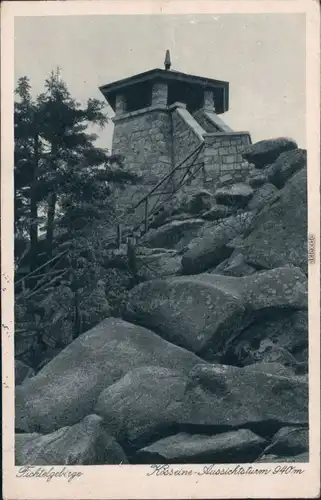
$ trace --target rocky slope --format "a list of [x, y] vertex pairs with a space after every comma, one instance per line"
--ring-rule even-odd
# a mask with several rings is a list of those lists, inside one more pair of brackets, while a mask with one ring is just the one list
[[[215, 192], [195, 188], [158, 213], [151, 222], [151, 229], [140, 241], [137, 253], [138, 284], [130, 289], [121, 318], [110, 317], [76, 339], [36, 373], [20, 361], [16, 361], [16, 464], [208, 463], [308, 461], [308, 338], [307, 261], [307, 182], [306, 153], [292, 141], [283, 138], [255, 143], [244, 151], [244, 158], [252, 164], [249, 177], [240, 182], [218, 186]], [[121, 248], [113, 258], [121, 260], [127, 257]]]

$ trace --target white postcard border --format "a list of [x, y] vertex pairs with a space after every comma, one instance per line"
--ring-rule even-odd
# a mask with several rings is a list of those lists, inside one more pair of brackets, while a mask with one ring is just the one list
[[[65, 2], [43, 1], [4, 2], [1, 7], [1, 167], [1, 216], [2, 324], [3, 423], [3, 465], [4, 499], [109, 499], [256, 498], [311, 498], [319, 496], [320, 474], [320, 49], [319, 4], [313, 0], [301, 1], [289, 0], [265, 1], [215, 0], [197, 1], [151, 0], [69, 1]], [[263, 13], [278, 13], [305, 12], [307, 21], [306, 39], [307, 67], [306, 93], [307, 99], [308, 199], [309, 213], [308, 217], [309, 233], [314, 235], [316, 244], [315, 252], [316, 262], [309, 265], [309, 349], [310, 397], [309, 401], [310, 419], [310, 463], [292, 465], [304, 470], [304, 474], [296, 474], [197, 476], [166, 476], [146, 475], [152, 471], [148, 465], [139, 465], [68, 467], [69, 470], [82, 472], [81, 476], [71, 481], [55, 478], [50, 481], [35, 477], [17, 477], [18, 468], [14, 466], [14, 365], [13, 334], [14, 330], [13, 305], [13, 104], [14, 16], [67, 15], [108, 15], [184, 14]], [[254, 464], [258, 468], [275, 468], [276, 464]], [[183, 469], [201, 470], [203, 466], [182, 466]], [[61, 470], [63, 466], [56, 466], [55, 471]]]

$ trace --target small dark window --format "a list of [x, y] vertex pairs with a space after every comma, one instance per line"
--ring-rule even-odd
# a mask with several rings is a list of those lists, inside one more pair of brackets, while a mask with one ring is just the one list
[[204, 93], [203, 88], [195, 85], [191, 85], [183, 82], [174, 82], [169, 85], [168, 94], [168, 105], [171, 105], [176, 102], [180, 102], [186, 104], [188, 111], [191, 113], [199, 109], [203, 106]]
[[215, 105], [215, 109], [217, 114], [223, 113], [225, 111], [224, 106], [224, 88], [222, 87], [217, 87], [219, 88], [215, 88], [213, 93]]
[[126, 101], [126, 112], [130, 112], [145, 108], [151, 106], [152, 98], [152, 91], [151, 84], [147, 82], [148, 83], [142, 83], [138, 85], [134, 86], [126, 91], [125, 95]]

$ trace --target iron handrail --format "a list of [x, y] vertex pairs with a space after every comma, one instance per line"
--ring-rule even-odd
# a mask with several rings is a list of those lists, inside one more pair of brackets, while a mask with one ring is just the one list
[[204, 143], [203, 141], [200, 145], [199, 144], [195, 150], [194, 150], [189, 154], [176, 166], [157, 183], [147, 194], [142, 197], [140, 201], [133, 207], [132, 206], [132, 210], [134, 210], [139, 206], [159, 187], [176, 172], [179, 168], [195, 154], [199, 152], [204, 147]]
[[[148, 213], [148, 199], [152, 196], [166, 195], [166, 192], [154, 194], [156, 190], [172, 177], [174, 173], [182, 169], [183, 165], [195, 155], [192, 164], [188, 166], [187, 170], [183, 176], [177, 188], [169, 193], [169, 197], [162, 200], [162, 204], [170, 200], [177, 192], [180, 189], [192, 178], [193, 179], [198, 171], [202, 168], [203, 163], [194, 163], [198, 157], [201, 151], [204, 146], [204, 142], [202, 142], [155, 185], [147, 194], [142, 197], [136, 205], [127, 209], [121, 216], [114, 219], [114, 223], [116, 223], [117, 231], [117, 243], [118, 247], [121, 245], [122, 239], [121, 220], [122, 222], [127, 215], [133, 214], [136, 209], [145, 201], [145, 211], [144, 218], [126, 233], [127, 238], [134, 234], [141, 226], [144, 222], [144, 233], [148, 232], [148, 220], [151, 215], [154, 215], [158, 208], [158, 203], [156, 203], [150, 213]], [[68, 249], [50, 259], [46, 262], [26, 275], [15, 281], [15, 286], [22, 282], [23, 284], [26, 279], [33, 275], [52, 262], [66, 254]], [[200, 165], [190, 178], [188, 175], [192, 167]], [[112, 242], [115, 238], [110, 238], [108, 241]], [[36, 293], [38, 291], [33, 289], [32, 293]]]

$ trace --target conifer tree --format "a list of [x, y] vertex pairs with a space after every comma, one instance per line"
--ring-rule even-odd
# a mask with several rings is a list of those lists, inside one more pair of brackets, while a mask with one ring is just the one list
[[[115, 230], [114, 220], [115, 214], [111, 196], [114, 184], [137, 182], [137, 177], [123, 168], [119, 158], [111, 158], [107, 150], [95, 145], [96, 136], [88, 131], [91, 125], [105, 126], [108, 118], [104, 110], [105, 103], [90, 98], [83, 106], [73, 99], [57, 68], [46, 80], [44, 91], [33, 100], [31, 96], [31, 87], [27, 76], [19, 79], [16, 91], [17, 99], [15, 106], [15, 219], [16, 241], [20, 235], [32, 249], [28, 255], [32, 275], [27, 282], [27, 289], [16, 296], [16, 303], [19, 310], [19, 317], [24, 326], [26, 317], [33, 318], [27, 329], [40, 331], [41, 341], [48, 346], [57, 347], [65, 345], [87, 328], [105, 317], [109, 312], [104, 283], [103, 251], [108, 243], [108, 230]], [[41, 228], [45, 232], [40, 239]], [[38, 267], [44, 261], [46, 265]]]
[[40, 170], [40, 164], [42, 152], [42, 145], [40, 135], [40, 124], [37, 103], [32, 100], [30, 83], [28, 77], [21, 77], [18, 82], [15, 93], [19, 99], [15, 102], [14, 116], [15, 156], [14, 173], [15, 197], [15, 232], [17, 239], [27, 239], [29, 243], [31, 263], [35, 261], [38, 239], [38, 206], [39, 202], [38, 181], [41, 175]]

